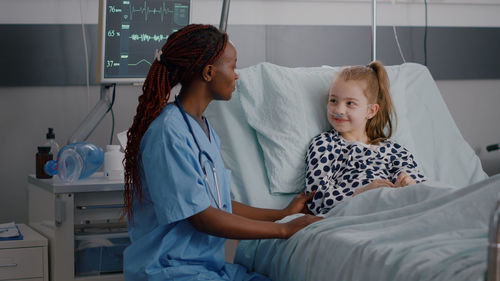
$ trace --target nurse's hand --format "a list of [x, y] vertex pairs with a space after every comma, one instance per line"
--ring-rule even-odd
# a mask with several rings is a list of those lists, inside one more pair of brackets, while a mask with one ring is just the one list
[[322, 217], [319, 217], [311, 215], [306, 214], [283, 224], [285, 231], [283, 238], [287, 239], [297, 232], [301, 229], [305, 227], [314, 222], [318, 221], [322, 219]]
[[311, 223], [323, 218], [317, 217], [310, 215], [304, 215], [294, 219], [285, 223], [278, 223], [266, 220], [261, 220], [253, 219], [234, 214], [212, 207], [208, 208], [188, 218], [189, 223], [197, 230], [212, 235], [232, 239], [254, 239], [277, 238], [285, 239], [291, 236], [298, 231]]
[[307, 207], [305, 203], [314, 196], [315, 192], [306, 195], [305, 192], [301, 192], [301, 193], [294, 197], [294, 198], [283, 211], [285, 212], [285, 216], [286, 216], [298, 213], [311, 214], [312, 214]]

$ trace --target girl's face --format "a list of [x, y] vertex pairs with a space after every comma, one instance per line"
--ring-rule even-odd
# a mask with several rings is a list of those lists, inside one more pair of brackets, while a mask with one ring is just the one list
[[215, 68], [215, 74], [211, 82], [210, 87], [213, 94], [213, 98], [217, 100], [227, 100], [231, 99], [233, 91], [235, 90], [235, 86], [238, 76], [235, 72], [237, 57], [236, 48], [229, 42], [228, 42], [223, 54], [220, 56], [214, 64]]
[[349, 81], [345, 81], [341, 78], [337, 78], [330, 89], [329, 99], [327, 109], [328, 120], [335, 130], [341, 134], [343, 138], [347, 140], [364, 142], [365, 143], [369, 141], [365, 129], [367, 121], [377, 113], [378, 109], [378, 104], [369, 104], [368, 100], [363, 91], [363, 83], [351, 80]]

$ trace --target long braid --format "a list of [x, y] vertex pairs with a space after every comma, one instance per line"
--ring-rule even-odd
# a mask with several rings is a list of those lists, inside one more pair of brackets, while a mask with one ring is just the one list
[[162, 52], [159, 62], [156, 58], [150, 68], [142, 88], [143, 94], [138, 98], [139, 102], [133, 122], [127, 133], [127, 146], [125, 150], [124, 170], [124, 208], [122, 216], [128, 215], [130, 221], [132, 221], [134, 198], [142, 204], [143, 196], [140, 169], [140, 143], [146, 131], [155, 118], [159, 116], [169, 99], [172, 88], [179, 84], [186, 86], [200, 73], [206, 65], [213, 64], [223, 53], [228, 41], [227, 34], [221, 32], [211, 25], [203, 25], [191, 24], [172, 34], [162, 48]]

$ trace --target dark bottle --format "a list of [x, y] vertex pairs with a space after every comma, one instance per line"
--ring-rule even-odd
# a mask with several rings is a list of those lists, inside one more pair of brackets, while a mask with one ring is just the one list
[[38, 146], [38, 151], [36, 155], [36, 178], [51, 178], [53, 177], [49, 175], [44, 172], [43, 167], [46, 162], [52, 160], [53, 156], [51, 152], [50, 153], [51, 147], [49, 146]]

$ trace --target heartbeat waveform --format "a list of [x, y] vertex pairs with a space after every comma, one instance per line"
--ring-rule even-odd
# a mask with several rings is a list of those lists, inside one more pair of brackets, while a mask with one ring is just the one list
[[165, 7], [165, 2], [162, 3], [162, 7], [158, 8], [159, 9], [155, 8], [151, 9], [152, 8], [148, 7], [146, 1], [144, 1], [144, 6], [137, 9], [133, 6], [130, 9], [130, 20], [132, 20], [134, 16], [134, 13], [139, 13], [143, 14], [145, 21], [148, 21], [149, 14], [157, 15], [158, 14], [161, 18], [162, 23], [164, 19], [164, 18], [167, 13], [173, 13], [173, 11]]
[[145, 64], [151, 65], [151, 64], [148, 60], [144, 59], [142, 59], [136, 63], [130, 63], [127, 65], [132, 66], [136, 66], [142, 63], [147, 63]]
[[[142, 59], [135, 63], [127, 63], [128, 66], [137, 66], [141, 64], [142, 63], [144, 63], [150, 66], [151, 66], [151, 62], [145, 59]], [[108, 68], [116, 67], [120, 67], [120, 62], [108, 61], [108, 64], [105, 66]]]
[[129, 38], [134, 41], [139, 41], [143, 42], [147, 41], [148, 42], [152, 40], [156, 42], [160, 42], [168, 38], [168, 35], [158, 34], [160, 35], [154, 34], [155, 35], [141, 34], [132, 34]]

